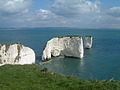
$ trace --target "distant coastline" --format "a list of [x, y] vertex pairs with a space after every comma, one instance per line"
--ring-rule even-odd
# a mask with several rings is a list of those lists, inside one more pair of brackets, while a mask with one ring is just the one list
[[46, 29], [50, 28], [51, 29], [69, 29], [82, 30], [104, 30], [102, 29], [107, 30], [114, 30], [112, 29], [116, 30], [120, 30], [120, 28], [87, 28], [73, 27], [2, 27], [4, 28], [0, 28], [0, 30], [23, 30], [30, 29], [28, 30], [33, 29]]

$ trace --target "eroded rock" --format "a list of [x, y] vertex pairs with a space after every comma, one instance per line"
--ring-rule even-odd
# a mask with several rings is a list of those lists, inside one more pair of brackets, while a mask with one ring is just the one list
[[89, 49], [92, 47], [93, 39], [93, 37], [91, 36], [85, 36], [84, 39], [84, 48]]
[[52, 39], [48, 41], [45, 48], [43, 52], [42, 59], [42, 60], [46, 60], [51, 59], [52, 56], [65, 56], [70, 57], [83, 58], [84, 50], [83, 45], [83, 41], [82, 37], [78, 36], [63, 36], [61, 37], [57, 37]]
[[14, 44], [8, 45], [4, 44], [0, 44], [0, 65], [9, 64], [22, 64], [20, 65], [27, 64], [31, 64], [35, 63], [35, 55], [34, 51], [30, 48], [18, 43], [16, 43]]

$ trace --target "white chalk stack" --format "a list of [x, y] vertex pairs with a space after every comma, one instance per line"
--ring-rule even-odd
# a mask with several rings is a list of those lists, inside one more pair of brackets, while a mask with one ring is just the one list
[[89, 36], [86, 36], [84, 39], [84, 46], [83, 44], [83, 40], [81, 36], [60, 36], [62, 37], [57, 37], [52, 39], [48, 41], [45, 48], [43, 52], [42, 59], [43, 60], [47, 60], [51, 59], [52, 56], [56, 57], [57, 56], [66, 56], [70, 57], [83, 58], [84, 54], [84, 48], [87, 49], [85, 48], [90, 49], [92, 47], [93, 37]]
[[61, 37], [57, 37], [52, 39], [48, 41], [45, 48], [43, 52], [42, 60], [46, 60], [51, 59], [52, 56], [66, 56], [70, 57], [83, 58], [84, 50], [83, 45], [83, 41], [82, 37], [78, 36], [65, 36]]
[[16, 43], [14, 44], [8, 45], [4, 44], [0, 44], [0, 67], [1, 65], [10, 64], [21, 64], [19, 65], [27, 64], [31, 64], [35, 63], [35, 54], [33, 50], [32, 49], [21, 44]]
[[89, 49], [92, 47], [93, 39], [93, 37], [91, 36], [85, 36], [84, 41], [84, 48]]

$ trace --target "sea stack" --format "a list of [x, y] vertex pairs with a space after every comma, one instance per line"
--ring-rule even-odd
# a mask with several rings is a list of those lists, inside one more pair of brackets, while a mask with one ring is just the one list
[[20, 44], [17, 43], [8, 45], [4, 44], [0, 44], [0, 67], [1, 65], [10, 64], [21, 64], [19, 65], [27, 64], [31, 64], [35, 63], [35, 54], [33, 50], [32, 49], [21, 44]]
[[60, 36], [62, 37], [57, 37], [52, 39], [48, 41], [45, 48], [43, 52], [42, 60], [47, 60], [51, 59], [52, 55], [53, 57], [60, 56], [74, 57], [76, 58], [83, 58], [84, 51], [83, 44], [83, 40], [81, 36]]
[[93, 37], [91, 36], [85, 36], [84, 39], [84, 48], [86, 49], [90, 49], [92, 46], [93, 41]]

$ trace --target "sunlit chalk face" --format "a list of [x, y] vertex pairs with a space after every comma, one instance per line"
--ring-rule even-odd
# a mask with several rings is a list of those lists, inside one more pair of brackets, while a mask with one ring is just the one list
[[78, 36], [60, 36], [62, 37], [57, 37], [52, 39], [48, 41], [46, 46], [43, 52], [43, 57], [42, 55], [43, 60], [45, 60], [49, 58], [51, 58], [51, 56], [62, 56], [60, 55], [70, 57], [83, 58], [84, 51], [83, 46], [83, 42], [82, 37]]

